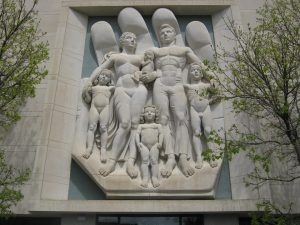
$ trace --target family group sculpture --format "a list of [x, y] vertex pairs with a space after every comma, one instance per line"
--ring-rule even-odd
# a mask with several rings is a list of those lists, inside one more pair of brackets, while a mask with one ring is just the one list
[[[200, 137], [203, 131], [206, 142], [212, 129], [212, 118], [208, 90], [212, 87], [207, 76], [210, 72], [201, 60], [190, 47], [186, 47], [177, 43], [179, 34], [178, 29], [171, 25], [170, 18], [166, 19], [158, 13], [156, 26], [160, 47], [150, 47], [139, 53], [135, 52], [138, 46], [137, 35], [132, 31], [124, 31], [119, 40], [121, 52], [103, 52], [103, 62], [94, 70], [84, 88], [82, 94], [84, 101], [90, 105], [87, 131], [86, 148], [81, 157], [88, 159], [92, 152], [95, 132], [98, 126], [100, 137], [100, 151], [101, 163], [99, 171], [100, 175], [107, 176], [115, 170], [117, 162], [128, 148], [126, 168], [127, 174], [132, 178], [138, 177], [139, 172], [136, 165], [137, 158], [140, 158], [140, 172], [142, 181], [141, 186], [147, 188], [150, 177], [154, 188], [160, 186], [159, 173], [164, 177], [170, 177], [176, 164], [185, 177], [190, 177], [196, 172], [190, 162], [193, 154], [196, 156], [195, 169], [201, 169], [203, 165], [202, 155], [203, 147]], [[118, 125], [112, 135], [108, 135], [112, 120]], [[164, 162], [164, 167], [160, 171], [159, 164], [160, 159]], [[216, 161], [208, 162], [212, 168], [217, 166]], [[109, 138], [111, 142], [110, 149], [106, 146]], [[212, 149], [211, 144], [207, 141], [207, 146]], [[165, 160], [159, 156], [166, 156]], [[151, 176], [149, 172], [150, 166]]]

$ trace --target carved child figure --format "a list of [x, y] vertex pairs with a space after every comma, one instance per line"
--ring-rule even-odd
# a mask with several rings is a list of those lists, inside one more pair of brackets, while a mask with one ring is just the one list
[[145, 51], [144, 54], [144, 61], [142, 63], [142, 72], [150, 72], [154, 71], [154, 55], [153, 51]]
[[109, 70], [103, 69], [96, 77], [92, 84], [89, 84], [83, 91], [83, 97], [86, 102], [89, 103], [91, 102], [91, 105], [89, 113], [88, 125], [87, 140], [87, 147], [85, 153], [81, 156], [87, 159], [89, 158], [92, 152], [94, 140], [95, 130], [96, 132], [98, 122], [99, 122], [99, 126], [101, 145], [101, 151], [100, 149], [101, 157], [101, 161], [106, 163], [106, 147], [108, 135], [107, 133], [107, 129], [109, 118], [109, 101], [111, 96], [115, 89], [115, 87], [111, 85], [111, 81], [113, 73]]
[[[200, 64], [196, 63], [191, 63], [189, 71], [190, 84], [183, 84], [187, 92], [187, 96], [190, 103], [191, 124], [193, 132], [193, 143], [197, 159], [195, 167], [198, 169], [201, 169], [203, 165], [203, 160], [201, 155], [203, 149], [200, 137], [202, 134], [202, 130], [204, 131], [204, 135], [208, 141], [209, 134], [212, 130], [212, 118], [210, 106], [209, 93], [209, 89], [213, 86], [208, 82], [203, 82], [204, 69]], [[217, 167], [217, 162], [212, 160], [210, 163], [211, 167]], [[208, 143], [208, 147], [211, 148], [210, 143]]]
[[141, 166], [141, 172], [142, 180], [141, 187], [148, 187], [149, 171], [149, 163], [151, 166], [151, 178], [153, 187], [158, 187], [160, 184], [158, 180], [159, 170], [158, 160], [159, 156], [159, 150], [162, 148], [163, 138], [162, 126], [156, 122], [159, 117], [159, 112], [157, 108], [153, 105], [149, 106], [145, 106], [142, 114], [141, 119], [142, 124], [139, 125], [137, 130], [136, 137], [136, 143], [141, 156], [142, 163]]

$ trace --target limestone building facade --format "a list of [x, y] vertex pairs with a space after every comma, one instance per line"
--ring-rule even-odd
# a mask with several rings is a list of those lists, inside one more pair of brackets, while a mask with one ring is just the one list
[[[151, 187], [145, 191], [135, 192], [136, 188], [127, 188], [129, 178], [125, 179], [121, 171], [112, 179], [95, 174], [92, 169], [84, 165], [84, 159], [78, 159], [74, 153], [75, 144], [81, 134], [78, 130], [81, 125], [82, 97], [83, 80], [89, 77], [97, 66], [97, 59], [92, 42], [91, 26], [98, 21], [105, 21], [110, 24], [117, 37], [122, 34], [117, 24], [118, 15], [124, 8], [131, 7], [138, 11], [145, 20], [151, 34], [154, 33], [150, 20], [154, 12], [161, 7], [172, 11], [177, 18], [182, 34], [188, 22], [198, 20], [205, 24], [214, 46], [220, 44], [229, 49], [235, 44], [226, 38], [229, 34], [224, 23], [224, 18], [228, 17], [245, 27], [249, 24], [255, 24], [256, 9], [263, 4], [264, 0], [150, 0], [40, 0], [38, 6], [41, 29], [47, 33], [45, 40], [49, 41], [50, 59], [47, 65], [49, 73], [47, 77], [37, 88], [36, 97], [28, 100], [21, 113], [22, 119], [4, 135], [2, 146], [6, 149], [9, 163], [31, 169], [32, 173], [31, 180], [23, 187], [24, 199], [15, 209], [17, 217], [14, 224], [22, 220], [24, 224], [32, 224], [40, 222], [40, 224], [84, 225], [105, 224], [165, 224], [244, 225], [249, 224], [248, 213], [257, 210], [256, 203], [259, 199], [265, 198], [281, 201], [294, 198], [296, 214], [300, 212], [299, 184], [288, 186], [269, 184], [255, 190], [244, 185], [243, 179], [251, 168], [251, 164], [242, 153], [230, 161], [221, 163], [215, 173], [211, 189], [202, 184], [201, 176], [191, 183], [192, 177], [182, 176], [179, 181], [175, 179], [169, 182], [173, 189], [169, 187], [160, 192]], [[214, 126], [228, 128], [237, 119], [232, 116], [230, 106], [225, 103], [212, 108], [214, 119]], [[182, 187], [186, 192], [174, 187]], [[210, 182], [203, 176], [205, 183]], [[195, 176], [201, 173], [197, 170]], [[209, 168], [208, 163], [204, 169]], [[165, 187], [162, 182], [161, 188]]]

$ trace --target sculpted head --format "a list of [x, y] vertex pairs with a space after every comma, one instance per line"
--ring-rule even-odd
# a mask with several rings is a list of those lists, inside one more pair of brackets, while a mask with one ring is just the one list
[[154, 55], [153, 51], [148, 50], [144, 52], [144, 61], [153, 61], [154, 59]]
[[158, 108], [154, 105], [148, 105], [146, 106], [145, 106], [141, 115], [140, 122], [141, 123], [145, 123], [145, 122], [149, 123], [153, 123], [154, 122], [158, 123], [159, 119], [159, 112]]
[[168, 45], [175, 41], [176, 39], [176, 32], [175, 30], [171, 25], [167, 24], [163, 24], [162, 26], [161, 24], [159, 35], [160, 40], [163, 45]]
[[111, 82], [113, 74], [111, 70], [105, 69], [103, 69], [96, 77], [93, 83], [94, 86], [98, 85], [98, 84], [102, 86], [107, 85], [108, 87]]
[[134, 33], [130, 32], [124, 32], [121, 36], [119, 40], [120, 44], [120, 46], [122, 49], [127, 48], [133, 48], [135, 49], [137, 44], [136, 39], [136, 35]]
[[190, 63], [189, 73], [190, 79], [195, 80], [193, 81], [198, 81], [202, 79], [203, 77], [203, 73], [202, 68], [200, 64], [196, 62], [195, 62], [191, 64]]

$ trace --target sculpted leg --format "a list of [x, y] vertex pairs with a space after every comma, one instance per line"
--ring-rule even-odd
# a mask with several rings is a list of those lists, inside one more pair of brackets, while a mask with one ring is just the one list
[[101, 160], [102, 163], [105, 163], [107, 159], [106, 152], [107, 141], [108, 137], [107, 129], [109, 114], [108, 116], [109, 110], [109, 106], [106, 106], [102, 111], [100, 114], [100, 132], [101, 138], [100, 136], [101, 144], [101, 148], [100, 152]]
[[105, 163], [107, 159], [106, 152], [106, 147], [108, 135], [107, 133], [107, 129], [106, 125], [101, 125], [100, 123], [100, 130], [101, 138], [100, 136], [101, 142], [101, 148], [100, 152], [101, 160], [102, 163]]
[[193, 132], [193, 144], [196, 156], [196, 163], [195, 168], [200, 169], [201, 169], [203, 165], [202, 152], [203, 147], [202, 144], [200, 137], [201, 135], [201, 120], [198, 114], [194, 109], [193, 107], [190, 108], [191, 120], [191, 124]]
[[133, 125], [130, 131], [129, 148], [129, 158], [127, 162], [127, 165], [126, 170], [128, 174], [131, 178], [136, 178], [138, 174], [138, 172], [135, 166], [134, 165], [136, 158], [137, 152], [135, 140], [135, 137], [137, 129], [137, 125]]
[[115, 104], [119, 121], [120, 121], [119, 127], [117, 131], [116, 135], [113, 141], [112, 148], [112, 152], [110, 157], [107, 161], [105, 165], [102, 166], [99, 170], [99, 171], [102, 176], [106, 176], [112, 172], [114, 171], [116, 164], [118, 157], [119, 159], [120, 154], [124, 148], [130, 128], [131, 124], [130, 119], [130, 115], [129, 98], [125, 93], [121, 91], [117, 91], [118, 87], [115, 92], [117, 95], [115, 100]]
[[97, 126], [98, 120], [98, 115], [99, 117], [98, 111], [94, 108], [96, 107], [92, 106], [91, 107], [89, 114], [88, 128], [87, 135], [87, 147], [85, 151], [82, 155], [82, 157], [88, 159], [92, 153], [93, 146], [94, 142], [94, 137]]
[[142, 163], [141, 164], [141, 175], [142, 181], [141, 186], [146, 188], [148, 187], [149, 173], [149, 149], [141, 143], [140, 144], [140, 151]]
[[137, 128], [140, 121], [140, 115], [144, 106], [146, 102], [147, 96], [147, 89], [143, 86], [145, 85], [140, 85], [137, 89], [135, 93], [133, 95], [130, 100], [130, 107], [131, 127], [129, 143], [129, 159], [127, 163], [127, 168], [126, 168], [128, 175], [132, 178], [133, 178], [137, 177], [138, 173], [138, 172], [134, 166], [134, 162], [136, 159], [137, 151], [135, 139]]
[[162, 176], [167, 177], [169, 177], [172, 173], [172, 172], [175, 167], [176, 163], [175, 156], [171, 143], [171, 136], [168, 124], [168, 117], [164, 115], [162, 115], [161, 118], [161, 124], [163, 125], [164, 141], [163, 146], [164, 144], [164, 149], [165, 149], [168, 156], [167, 162], [165, 166], [165, 168], [163, 168], [161, 172]]
[[183, 174], [188, 177], [193, 175], [195, 171], [188, 160], [188, 153], [191, 147], [190, 144], [190, 139], [188, 131], [187, 122], [187, 101], [184, 90], [182, 85], [177, 85], [174, 93], [171, 95], [170, 100], [170, 104], [172, 111], [175, 116], [176, 135], [175, 146], [175, 151], [180, 154], [179, 155], [179, 166]]
[[168, 177], [171, 175], [174, 168], [176, 164], [175, 158], [174, 147], [172, 141], [171, 133], [169, 127], [169, 100], [168, 95], [164, 90], [164, 88], [160, 81], [159, 77], [154, 83], [153, 96], [153, 100], [155, 105], [159, 107], [160, 113], [160, 122], [163, 127], [164, 140], [163, 145], [165, 152], [168, 156], [167, 162], [164, 169], [162, 169], [161, 173], [163, 177]]
[[151, 170], [151, 174], [152, 184], [154, 188], [158, 187], [160, 184], [158, 179], [159, 173], [159, 168], [158, 161], [159, 151], [157, 147], [157, 144], [156, 144], [151, 148], [150, 152], [150, 156]]

